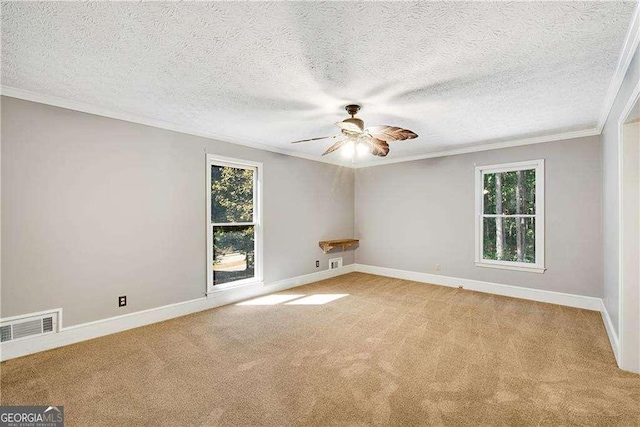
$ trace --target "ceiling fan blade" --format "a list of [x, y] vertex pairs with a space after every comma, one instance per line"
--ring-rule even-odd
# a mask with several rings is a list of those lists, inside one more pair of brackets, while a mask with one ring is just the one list
[[357, 134], [361, 134], [363, 132], [362, 131], [358, 126], [353, 123], [346, 122], [342, 121], [344, 122], [337, 122], [336, 125], [344, 131], [345, 131]]
[[385, 157], [389, 152], [389, 146], [387, 142], [373, 137], [371, 138], [370, 138], [372, 145], [372, 149], [371, 154], [376, 155], [374, 156]]
[[298, 143], [312, 141], [325, 139], [338, 137], [336, 136], [338, 135], [332, 135], [334, 136], [329, 136], [319, 137], [307, 139], [299, 140], [291, 142], [292, 143]]
[[350, 141], [349, 137], [338, 141], [327, 149], [322, 155], [325, 156], [323, 155], [329, 154], [337, 150]]
[[410, 139], [414, 139], [419, 135], [409, 130], [398, 127], [388, 126], [384, 125], [382, 126], [375, 126], [365, 129], [373, 137], [383, 141], [389, 142], [394, 141]]

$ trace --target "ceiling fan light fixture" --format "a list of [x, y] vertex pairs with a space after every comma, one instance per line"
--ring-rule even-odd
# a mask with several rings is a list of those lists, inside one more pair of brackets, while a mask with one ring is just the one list
[[364, 142], [358, 142], [356, 146], [356, 150], [358, 157], [363, 157], [368, 154], [370, 153], [370, 149], [366, 143]]
[[351, 140], [349, 140], [343, 147], [341, 151], [343, 157], [345, 158], [352, 159], [356, 151], [356, 146], [355, 141]]

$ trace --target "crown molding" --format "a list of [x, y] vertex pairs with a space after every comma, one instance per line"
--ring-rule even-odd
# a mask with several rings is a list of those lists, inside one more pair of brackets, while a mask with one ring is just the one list
[[172, 131], [206, 138], [218, 141], [247, 147], [305, 159], [313, 161], [351, 168], [351, 163], [332, 158], [322, 157], [292, 151], [230, 137], [187, 126], [139, 115], [82, 102], [75, 101], [60, 97], [42, 94], [1, 84], [0, 89], [0, 95], [34, 102], [110, 118]]
[[640, 1], [636, 1], [636, 6], [632, 18], [618, 61], [614, 74], [612, 77], [598, 121], [597, 126], [598, 133], [601, 133], [612, 109], [618, 93], [621, 87], [636, 50], [640, 42]]
[[260, 144], [240, 140], [173, 123], [84, 103], [47, 95], [3, 85], [0, 89], [0, 95], [16, 98], [77, 111], [154, 127], [248, 147], [334, 165], [356, 169], [430, 158], [447, 156], [534, 144], [595, 135], [600, 133], [596, 128], [509, 141], [489, 143], [455, 149], [427, 153], [419, 155], [390, 158], [380, 161], [373, 161], [359, 164], [294, 152]]
[[400, 157], [372, 163], [365, 163], [353, 165], [355, 169], [412, 161], [440, 157], [464, 154], [485, 151], [550, 142], [598, 135], [601, 133], [595, 128], [554, 134], [515, 140], [489, 143], [473, 146], [469, 146], [457, 149], [439, 151], [418, 155]]

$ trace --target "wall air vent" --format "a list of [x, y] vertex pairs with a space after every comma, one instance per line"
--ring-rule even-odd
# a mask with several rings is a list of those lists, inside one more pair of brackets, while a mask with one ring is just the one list
[[0, 332], [1, 338], [0, 342], [3, 342], [8, 341], [12, 339], [12, 329], [11, 325], [8, 325], [0, 327]]
[[0, 335], [2, 343], [19, 339], [57, 332], [58, 318], [59, 312], [52, 312], [44, 314], [30, 315], [9, 320], [2, 321], [0, 325]]
[[332, 259], [329, 260], [329, 269], [337, 269], [342, 267], [343, 260], [341, 256], [340, 258], [336, 258]]

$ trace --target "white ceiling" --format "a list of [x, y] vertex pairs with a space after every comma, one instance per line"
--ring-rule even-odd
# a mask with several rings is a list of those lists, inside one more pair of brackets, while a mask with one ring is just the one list
[[347, 117], [342, 107], [350, 102], [363, 105], [360, 115], [367, 125], [386, 124], [408, 128], [419, 134], [419, 139], [392, 143], [388, 160], [502, 140], [595, 128], [633, 13], [635, 2], [479, 2], [367, 3], [271, 2], [175, 3], [11, 2], [2, 4], [2, 85], [152, 119], [165, 121], [228, 141], [260, 144], [318, 157], [331, 142], [323, 141], [292, 145], [288, 141], [338, 133], [333, 123]]

